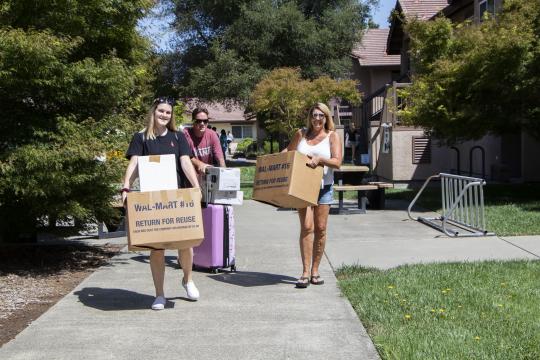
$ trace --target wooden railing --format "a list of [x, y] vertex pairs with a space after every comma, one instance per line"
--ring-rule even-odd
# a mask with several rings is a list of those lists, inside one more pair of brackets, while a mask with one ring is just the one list
[[385, 99], [383, 106], [381, 119], [381, 123], [392, 124], [392, 126], [400, 125], [401, 120], [399, 114], [399, 110], [401, 110], [406, 106], [406, 102], [404, 98], [399, 95], [399, 89], [405, 88], [411, 85], [411, 83], [403, 83], [393, 82], [392, 85], [387, 88]]

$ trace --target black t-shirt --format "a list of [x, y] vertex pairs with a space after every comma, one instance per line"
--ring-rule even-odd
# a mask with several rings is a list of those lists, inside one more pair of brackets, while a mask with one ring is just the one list
[[178, 183], [181, 188], [191, 186], [184, 173], [183, 172], [179, 162], [180, 156], [186, 155], [192, 157], [191, 149], [183, 133], [179, 132], [174, 132], [169, 130], [164, 136], [158, 136], [153, 140], [146, 137], [144, 133], [140, 132], [134, 134], [126, 154], [126, 158], [129, 159], [133, 156], [161, 155], [174, 154], [176, 158], [176, 164], [178, 180]]

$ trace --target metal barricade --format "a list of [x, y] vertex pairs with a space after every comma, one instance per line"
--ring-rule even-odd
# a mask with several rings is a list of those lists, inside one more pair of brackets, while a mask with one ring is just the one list
[[[432, 176], [427, 179], [418, 193], [408, 207], [408, 217], [415, 220], [437, 229], [452, 237], [463, 236], [481, 236], [496, 235], [487, 231], [485, 222], [484, 205], [483, 187], [486, 183], [484, 179], [444, 173]], [[439, 177], [441, 184], [442, 208], [442, 214], [438, 217], [420, 217], [414, 218], [411, 214], [411, 210], [414, 205], [430, 181]], [[465, 233], [458, 231], [464, 229]], [[453, 227], [449, 229], [449, 225]]]

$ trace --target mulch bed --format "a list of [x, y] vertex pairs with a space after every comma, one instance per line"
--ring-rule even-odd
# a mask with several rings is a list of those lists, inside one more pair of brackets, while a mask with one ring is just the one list
[[11, 244], [0, 244], [0, 346], [10, 341], [27, 326], [72, 290], [84, 279], [102, 265], [107, 264], [110, 258], [119, 252], [122, 246], [116, 245], [95, 246], [79, 245]]

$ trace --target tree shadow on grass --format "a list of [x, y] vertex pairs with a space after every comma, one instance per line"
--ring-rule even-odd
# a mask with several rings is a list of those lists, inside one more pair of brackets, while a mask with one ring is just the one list
[[[86, 287], [74, 293], [74, 295], [78, 296], [80, 302], [89, 307], [104, 311], [138, 310], [145, 310], [150, 309], [155, 297], [150, 295], [137, 293], [137, 292], [121, 289], [90, 287]], [[174, 308], [174, 303], [168, 300], [164, 308]]]

